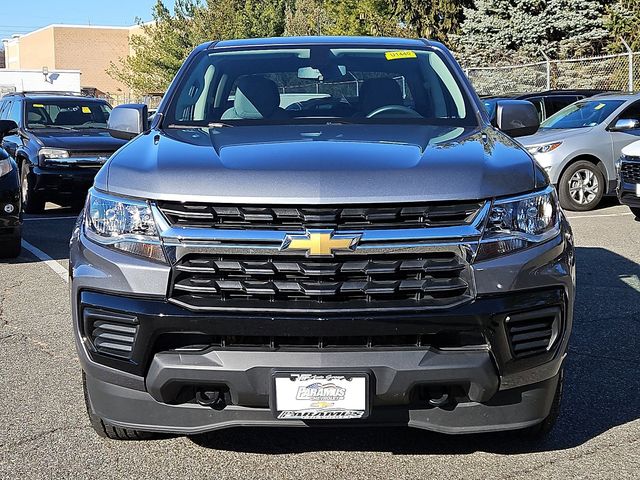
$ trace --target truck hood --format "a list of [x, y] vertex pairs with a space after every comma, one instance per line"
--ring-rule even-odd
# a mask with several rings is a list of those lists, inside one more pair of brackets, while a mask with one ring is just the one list
[[125, 141], [111, 137], [107, 130], [95, 129], [89, 130], [81, 130], [75, 131], [57, 130], [31, 131], [38, 141], [43, 147], [59, 148], [67, 150], [78, 151], [114, 152], [126, 143]]
[[306, 204], [472, 200], [521, 193], [539, 187], [544, 178], [536, 173], [533, 159], [511, 139], [491, 128], [483, 130], [421, 125], [305, 125], [291, 126], [229, 127], [218, 129], [175, 129], [149, 132], [136, 138], [115, 154], [96, 177], [96, 188], [118, 194], [161, 200], [270, 204]]
[[519, 138], [518, 141], [526, 147], [537, 145], [542, 145], [550, 143], [561, 142], [580, 135], [588, 135], [593, 131], [594, 127], [588, 127], [586, 128], [560, 129], [541, 129], [536, 134]]

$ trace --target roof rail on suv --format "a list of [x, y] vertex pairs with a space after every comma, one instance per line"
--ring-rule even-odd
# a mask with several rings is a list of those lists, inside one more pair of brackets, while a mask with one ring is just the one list
[[90, 95], [85, 94], [81, 92], [59, 91], [24, 91], [20, 92], [9, 92], [3, 96], [18, 96], [25, 97], [31, 95], [42, 95], [61, 96], [90, 97]]

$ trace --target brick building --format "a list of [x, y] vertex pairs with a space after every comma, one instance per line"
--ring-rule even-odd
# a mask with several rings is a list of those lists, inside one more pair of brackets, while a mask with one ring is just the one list
[[139, 26], [124, 27], [71, 25], [51, 25], [23, 35], [17, 35], [10, 39], [4, 41], [6, 68], [16, 70], [41, 69], [45, 67], [51, 72], [58, 70], [78, 70], [82, 72], [81, 83], [82, 89], [95, 89], [96, 93], [116, 95], [130, 95], [128, 88], [109, 76], [106, 71], [111, 62], [115, 62], [131, 53], [130, 38], [139, 30]]

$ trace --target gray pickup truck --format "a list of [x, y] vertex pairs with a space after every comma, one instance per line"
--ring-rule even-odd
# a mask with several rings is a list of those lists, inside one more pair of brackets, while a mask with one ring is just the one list
[[100, 435], [115, 439], [148, 438], [155, 432], [194, 434], [236, 426], [402, 425], [449, 433], [517, 430], [536, 436], [548, 433], [558, 414], [574, 299], [574, 250], [572, 234], [547, 175], [512, 137], [534, 133], [539, 124], [531, 103], [509, 100], [498, 102], [494, 129], [480, 100], [448, 50], [437, 42], [404, 39], [311, 37], [220, 41], [201, 45], [186, 60], [166, 94], [150, 126], [144, 105], [124, 105], [114, 109], [108, 122], [112, 136], [132, 140], [112, 156], [98, 174], [72, 237], [70, 263], [73, 322], [90, 421]]

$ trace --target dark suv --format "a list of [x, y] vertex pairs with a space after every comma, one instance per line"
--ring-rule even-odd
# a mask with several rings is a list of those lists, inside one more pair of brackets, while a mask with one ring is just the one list
[[24, 211], [28, 213], [43, 212], [46, 201], [54, 201], [62, 205], [81, 205], [96, 173], [108, 158], [126, 142], [111, 137], [106, 129], [111, 107], [106, 101], [94, 98], [67, 94], [35, 93], [17, 93], [4, 96], [0, 103], [0, 119], [15, 121], [19, 129], [3, 138], [2, 146], [15, 160], [19, 167]]

